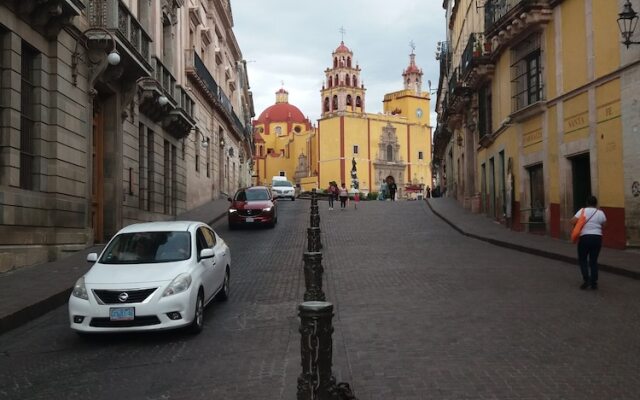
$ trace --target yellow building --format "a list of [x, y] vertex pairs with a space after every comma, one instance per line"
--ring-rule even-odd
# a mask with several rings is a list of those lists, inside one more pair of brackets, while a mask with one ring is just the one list
[[[344, 183], [349, 187], [355, 187], [364, 193], [378, 191], [383, 179], [397, 183], [399, 196], [431, 184], [431, 127], [429, 123], [430, 98], [428, 93], [421, 91], [422, 72], [415, 62], [415, 54], [411, 53], [409, 65], [403, 72], [404, 89], [384, 96], [383, 113], [371, 114], [365, 112], [365, 88], [360, 78], [360, 67], [354, 63], [352, 51], [342, 43], [332, 54], [332, 67], [325, 69], [325, 83], [321, 89], [322, 113], [316, 129], [297, 107], [288, 103], [288, 93], [282, 88], [276, 94], [276, 103], [264, 110], [254, 124], [255, 160], [254, 173], [254, 184], [268, 184], [274, 175], [285, 175], [305, 189], [327, 187], [330, 181]], [[357, 176], [357, 184], [353, 180], [353, 176]], [[355, 175], [351, 172], [355, 165]]]
[[411, 53], [409, 66], [403, 73], [404, 89], [384, 96], [384, 113], [376, 114], [366, 113], [365, 88], [360, 78], [360, 66], [354, 65], [352, 52], [342, 43], [332, 54], [332, 67], [325, 70], [325, 84], [321, 89], [322, 113], [318, 125], [318, 180], [321, 187], [327, 186], [330, 181], [345, 183], [348, 187], [353, 186], [351, 171], [355, 164], [359, 188], [363, 192], [378, 191], [383, 179], [397, 183], [399, 196], [404, 194], [408, 186], [431, 185], [431, 128], [429, 124], [429, 94], [421, 91], [422, 71], [415, 65], [415, 55]]
[[[640, 169], [638, 162], [639, 144], [633, 133], [632, 102], [638, 100], [638, 86], [631, 77], [638, 74], [639, 52], [628, 53], [621, 43], [616, 20], [621, 9], [616, 1], [558, 0], [485, 1], [483, 8], [476, 8], [474, 0], [446, 1], [449, 35], [441, 56], [448, 59], [441, 71], [443, 78], [438, 102], [439, 124], [434, 140], [439, 166], [438, 176], [446, 181], [447, 192], [464, 204], [506, 223], [518, 230], [540, 231], [555, 237], [567, 237], [570, 229], [568, 221], [591, 194], [596, 196], [608, 219], [608, 226], [604, 233], [604, 246], [621, 248], [640, 244], [639, 221], [640, 206], [631, 189]], [[635, 85], [636, 90], [622, 96], [626, 85]], [[625, 117], [624, 108], [631, 112]]]
[[315, 164], [317, 149], [315, 130], [308, 118], [294, 105], [288, 103], [288, 92], [282, 88], [276, 92], [276, 103], [263, 111], [254, 123], [254, 142], [255, 148], [253, 185], [270, 185], [273, 176], [285, 176], [303, 188], [315, 187], [317, 171], [312, 171], [311, 166]]

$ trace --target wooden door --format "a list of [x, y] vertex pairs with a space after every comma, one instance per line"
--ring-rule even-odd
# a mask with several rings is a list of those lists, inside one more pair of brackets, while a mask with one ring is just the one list
[[92, 225], [94, 236], [94, 243], [102, 243], [104, 240], [104, 148], [103, 134], [104, 126], [104, 118], [102, 109], [98, 103], [94, 103], [92, 138]]

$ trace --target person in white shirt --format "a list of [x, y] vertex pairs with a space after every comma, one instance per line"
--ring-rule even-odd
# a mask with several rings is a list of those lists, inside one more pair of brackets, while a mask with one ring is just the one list
[[[583, 279], [583, 283], [579, 289], [585, 289], [589, 287], [592, 289], [597, 289], [598, 273], [598, 258], [602, 245], [602, 231], [606, 224], [606, 217], [603, 211], [597, 208], [597, 198], [594, 196], [589, 196], [586, 201], [585, 214], [586, 222], [581, 231], [578, 243], [578, 259]], [[569, 222], [574, 226], [582, 212], [581, 208]]]

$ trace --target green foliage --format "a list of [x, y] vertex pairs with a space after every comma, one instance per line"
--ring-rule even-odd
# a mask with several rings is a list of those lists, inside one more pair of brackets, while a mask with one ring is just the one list
[[378, 192], [369, 192], [367, 196], [367, 200], [376, 200], [378, 197]]

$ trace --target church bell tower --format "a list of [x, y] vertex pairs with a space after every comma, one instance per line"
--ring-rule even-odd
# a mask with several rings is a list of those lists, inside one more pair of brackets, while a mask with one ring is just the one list
[[332, 54], [332, 67], [325, 70], [325, 82], [322, 87], [321, 94], [322, 110], [321, 117], [326, 117], [332, 114], [341, 112], [346, 113], [365, 113], [365, 89], [360, 79], [360, 67], [353, 60], [353, 52], [341, 40], [340, 44]]

